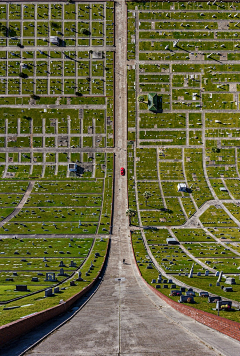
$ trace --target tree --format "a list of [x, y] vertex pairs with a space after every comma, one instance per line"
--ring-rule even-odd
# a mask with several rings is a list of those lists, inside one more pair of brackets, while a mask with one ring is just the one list
[[216, 147], [212, 147], [212, 152], [217, 153], [221, 152], [220, 151], [220, 149]]
[[81, 34], [88, 35], [90, 34], [88, 30], [85, 28], [81, 28], [80, 31]]
[[144, 198], [145, 196], [145, 202], [147, 207], [147, 202], [148, 200], [152, 195], [149, 191], [145, 191], [143, 194]]
[[24, 119], [29, 121], [33, 119], [32, 118], [28, 116], [24, 115], [23, 118]]
[[54, 27], [55, 29], [60, 27], [58, 23], [51, 21], [50, 23], [53, 29]]
[[22, 72], [20, 72], [19, 75], [20, 78], [27, 78], [27, 74], [26, 74]]
[[139, 95], [138, 98], [138, 102], [144, 102], [144, 98], [145, 100], [144, 95]]
[[41, 98], [35, 94], [32, 94], [30, 95], [31, 99], [38, 100]]
[[129, 223], [131, 226], [131, 218], [135, 216], [136, 215], [136, 211], [134, 209], [130, 208], [126, 210], [126, 214], [129, 218]]

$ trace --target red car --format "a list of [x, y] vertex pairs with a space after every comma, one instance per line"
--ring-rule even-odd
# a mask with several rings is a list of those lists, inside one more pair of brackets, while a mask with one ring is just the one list
[[125, 170], [122, 166], [120, 170], [122, 176], [126, 175], [125, 174]]

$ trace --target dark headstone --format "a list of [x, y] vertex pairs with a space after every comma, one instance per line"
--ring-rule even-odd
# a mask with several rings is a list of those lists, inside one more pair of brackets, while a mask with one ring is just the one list
[[208, 302], [211, 303], [218, 302], [216, 301], [220, 301], [223, 299], [219, 296], [209, 296], [208, 298]]
[[209, 293], [204, 291], [200, 291], [202, 292], [199, 292], [199, 296], [202, 297], [209, 297]]
[[226, 292], [233, 292], [233, 291], [232, 287], [225, 287], [222, 289]]
[[15, 291], [28, 291], [27, 286], [28, 285], [16, 285], [16, 287]]
[[195, 292], [193, 291], [187, 291], [186, 294], [186, 296], [193, 296], [194, 297], [195, 296]]
[[45, 297], [49, 297], [53, 295], [52, 290], [52, 288], [49, 288], [45, 290]]
[[182, 302], [185, 303], [193, 303], [194, 301], [194, 300], [193, 296], [189, 296], [185, 295], [186, 296], [181, 295], [180, 298], [179, 302], [182, 303]]

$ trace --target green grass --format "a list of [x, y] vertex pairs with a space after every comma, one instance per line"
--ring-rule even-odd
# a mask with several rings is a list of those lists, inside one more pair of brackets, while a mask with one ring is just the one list
[[[66, 288], [63, 290], [60, 289], [60, 293], [56, 294], [52, 297], [48, 298], [44, 298], [44, 293], [42, 292], [8, 304], [8, 306], [19, 306], [20, 308], [4, 311], [4, 306], [0, 306], [1, 320], [1, 325], [4, 325], [15, 320], [17, 320], [21, 317], [32, 313], [41, 311], [59, 304], [60, 299], [66, 300], [80, 291], [89, 284], [90, 284], [97, 275], [100, 270], [106, 254], [107, 244], [107, 240], [103, 240], [97, 239], [95, 243], [92, 251], [87, 261], [81, 269], [84, 282], [79, 282], [75, 281], [76, 286], [69, 286], [69, 280], [63, 283], [59, 288]], [[93, 267], [88, 276], [85, 276], [85, 274], [89, 269], [92, 261], [93, 263]], [[100, 257], [95, 258], [95, 254], [97, 251], [100, 255]], [[74, 275], [70, 280], [75, 280], [77, 275]]]

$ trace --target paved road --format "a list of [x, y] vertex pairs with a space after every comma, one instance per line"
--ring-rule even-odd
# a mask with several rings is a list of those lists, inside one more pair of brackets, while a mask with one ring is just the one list
[[[92, 355], [112, 355], [135, 355], [139, 356], [148, 355], [219, 355], [220, 353], [206, 344], [212, 343], [217, 349], [227, 355], [236, 355], [239, 344], [228, 338], [206, 328], [174, 311], [151, 292], [138, 277], [131, 250], [128, 223], [125, 213], [127, 206], [127, 182], [126, 177], [121, 177], [119, 173], [121, 166], [126, 166], [127, 161], [126, 148], [127, 139], [126, 118], [127, 109], [126, 104], [126, 12], [125, 3], [116, 1], [116, 48], [116, 117], [121, 119], [116, 120], [115, 132], [116, 144], [119, 149], [116, 153], [113, 234], [109, 262], [103, 282], [98, 291], [84, 308], [70, 321], [42, 342], [34, 349], [26, 354], [39, 356], [48, 355]], [[121, 262], [126, 258], [126, 263]], [[200, 334], [203, 341], [199, 340]], [[198, 331], [199, 337], [195, 335]], [[194, 334], [189, 329], [194, 330]]]

